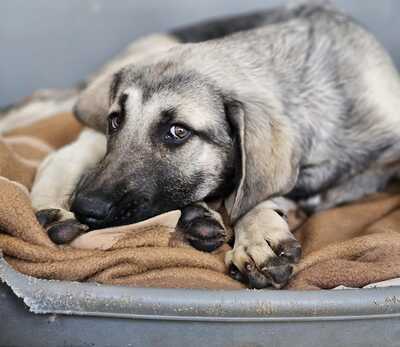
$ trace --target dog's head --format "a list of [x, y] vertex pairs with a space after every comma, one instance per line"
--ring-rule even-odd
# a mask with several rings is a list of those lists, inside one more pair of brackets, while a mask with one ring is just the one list
[[[230, 205], [231, 215], [234, 220], [273, 193], [280, 193], [290, 185], [288, 178], [293, 173], [289, 164], [291, 152], [287, 154], [283, 129], [266, 117], [254, 116], [251, 124], [246, 121], [246, 111], [251, 111], [251, 106], [246, 105], [197, 72], [185, 70], [173, 63], [159, 63], [148, 67], [126, 67], [109, 79], [107, 104], [97, 104], [94, 111], [85, 108], [89, 103], [84, 93], [76, 108], [76, 114], [84, 123], [93, 126], [107, 134], [108, 142], [106, 155], [96, 168], [85, 175], [76, 189], [71, 209], [81, 221], [94, 228], [133, 223], [173, 209], [178, 209], [204, 199], [232, 197]], [[281, 146], [271, 152], [271, 146]], [[279, 158], [280, 153], [290, 157]]]

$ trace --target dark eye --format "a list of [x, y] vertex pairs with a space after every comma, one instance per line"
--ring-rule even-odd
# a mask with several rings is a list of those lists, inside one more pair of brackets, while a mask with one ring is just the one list
[[192, 132], [183, 126], [179, 125], [172, 125], [169, 129], [167, 134], [165, 136], [165, 140], [169, 142], [176, 143], [178, 144], [183, 142], [189, 138]]
[[115, 132], [119, 129], [121, 125], [123, 120], [122, 115], [118, 112], [112, 112], [108, 117], [108, 130], [110, 134]]

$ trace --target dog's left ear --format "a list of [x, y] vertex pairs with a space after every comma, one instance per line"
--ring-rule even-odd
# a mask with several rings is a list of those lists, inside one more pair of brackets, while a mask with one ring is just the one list
[[294, 188], [298, 172], [298, 162], [295, 147], [295, 138], [292, 129], [284, 122], [285, 120], [270, 114], [271, 110], [265, 109], [261, 103], [246, 103], [230, 98], [224, 98], [225, 113], [238, 145], [240, 157], [238, 171], [239, 175], [236, 189], [226, 202], [226, 207], [233, 223], [258, 204], [274, 196], [284, 195]]
[[121, 69], [115, 73], [108, 71], [105, 72], [96, 78], [82, 91], [74, 108], [75, 117], [84, 124], [89, 127], [106, 134], [107, 126], [107, 119], [109, 108], [116, 94], [124, 73], [124, 69]]
[[85, 125], [100, 132], [105, 133], [106, 131], [107, 119], [107, 115], [109, 107], [110, 89], [113, 81], [113, 77], [112, 73], [107, 75], [104, 75], [97, 78], [92, 82], [82, 91], [74, 108], [74, 113], [76, 118]]

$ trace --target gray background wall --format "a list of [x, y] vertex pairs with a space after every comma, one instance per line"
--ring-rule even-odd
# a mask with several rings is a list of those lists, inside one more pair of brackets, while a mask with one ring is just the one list
[[[11, 103], [39, 88], [58, 87], [69, 87], [94, 70], [133, 39], [144, 34], [161, 31], [210, 17], [243, 12], [284, 3], [284, 1], [272, 0], [126, 0], [0, 0], [0, 105]], [[370, 28], [386, 46], [400, 67], [400, 0], [336, 0], [338, 5], [351, 13]]]

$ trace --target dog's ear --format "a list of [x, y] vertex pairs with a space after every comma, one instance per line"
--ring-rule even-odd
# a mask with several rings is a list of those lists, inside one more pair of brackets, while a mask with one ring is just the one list
[[294, 142], [293, 132], [291, 128], [269, 114], [270, 110], [266, 110], [261, 104], [246, 103], [229, 98], [224, 98], [225, 112], [237, 144], [240, 157], [238, 161], [238, 182], [234, 192], [226, 201], [226, 206], [232, 221], [234, 222], [258, 204], [274, 196], [283, 195], [292, 190], [298, 174], [298, 162]]
[[122, 71], [114, 74], [112, 73], [104, 73], [92, 81], [79, 97], [74, 109], [75, 117], [81, 122], [87, 126], [103, 133], [105, 133], [107, 129], [107, 118], [110, 105], [112, 100], [115, 96], [119, 83], [120, 85]]

